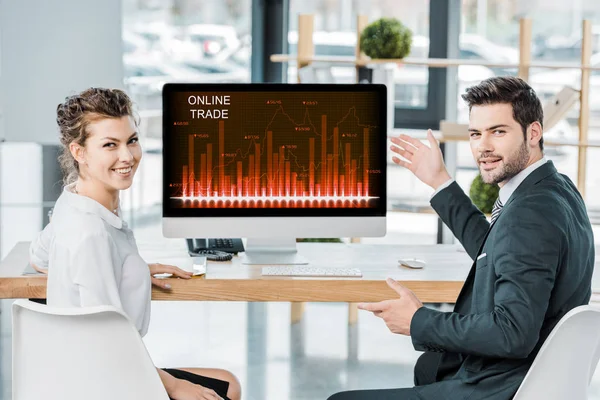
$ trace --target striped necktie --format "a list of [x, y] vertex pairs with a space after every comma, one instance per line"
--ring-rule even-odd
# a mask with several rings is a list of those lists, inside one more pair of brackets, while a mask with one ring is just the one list
[[494, 204], [491, 216], [491, 224], [493, 224], [502, 211], [503, 205], [499, 197], [498, 197]]

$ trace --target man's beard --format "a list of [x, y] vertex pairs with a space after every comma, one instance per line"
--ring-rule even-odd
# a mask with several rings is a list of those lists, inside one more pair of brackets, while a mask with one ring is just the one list
[[[526, 168], [529, 158], [529, 149], [526, 141], [524, 141], [522, 145], [512, 157], [506, 161], [503, 162], [503, 166], [500, 168], [486, 173], [482, 168], [482, 164], [480, 164], [480, 172], [484, 182], [490, 184], [497, 184], [506, 181], [510, 179]], [[494, 157], [494, 155], [484, 153], [480, 158], [490, 157]]]

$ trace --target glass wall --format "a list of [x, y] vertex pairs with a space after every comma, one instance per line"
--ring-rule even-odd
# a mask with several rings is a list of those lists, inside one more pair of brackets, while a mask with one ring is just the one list
[[[398, 19], [412, 31], [413, 35], [410, 57], [427, 58], [429, 50], [429, 0], [290, 0], [288, 44], [289, 54], [297, 54], [298, 30], [298, 15], [303, 14], [314, 14], [314, 30], [313, 39], [315, 55], [322, 56], [338, 56], [355, 57], [357, 37], [356, 28], [357, 15], [367, 15], [369, 23], [383, 17], [393, 17]], [[384, 238], [364, 238], [363, 242], [435, 243], [437, 228], [435, 215], [418, 213], [388, 212], [388, 235]], [[408, 171], [391, 162], [391, 152], [388, 151], [388, 211], [398, 211], [415, 210], [428, 207], [426, 199], [431, 190], [419, 181]], [[404, 65], [394, 68], [394, 86], [395, 108], [423, 109], [427, 108], [427, 95], [429, 80], [428, 68], [423, 66]], [[306, 69], [312, 72], [300, 74], [300, 82], [307, 78], [318, 83], [357, 83], [356, 69], [354, 65], [330, 63], [314, 63]], [[296, 63], [290, 63], [287, 76], [288, 82], [298, 82], [298, 73]]]
[[162, 196], [162, 87], [167, 82], [226, 83], [250, 83], [251, 25], [251, 0], [123, 0], [123, 58], [125, 78], [124, 83], [126, 89], [136, 103], [140, 119], [141, 144], [144, 150], [144, 156], [134, 184], [122, 197], [123, 207], [129, 214], [125, 217], [135, 225], [158, 225], [160, 221]]
[[[160, 92], [164, 82], [250, 82], [250, 73], [252, 0], [123, 0], [123, 58], [126, 76], [125, 86], [138, 105], [141, 121], [142, 144], [145, 150], [144, 160], [135, 184], [123, 197], [125, 209], [132, 214], [126, 217], [135, 224], [147, 221], [159, 223], [162, 183], [161, 105]], [[600, 3], [577, 0], [567, 3], [557, 0], [546, 1], [508, 0], [462, 0], [459, 54], [462, 59], [518, 63], [519, 19], [525, 16], [533, 20], [532, 60], [578, 61], [580, 56], [582, 18], [594, 21], [593, 33], [594, 37], [592, 64], [600, 64]], [[426, 58], [429, 52], [429, 0], [289, 0], [289, 7], [287, 40], [289, 53], [296, 54], [298, 38], [298, 15], [314, 14], [314, 41], [316, 55], [354, 57], [356, 45], [356, 15], [367, 15], [370, 23], [380, 17], [397, 17], [413, 31], [411, 57]], [[430, 189], [414, 178], [410, 172], [392, 164], [388, 153], [389, 170], [389, 210], [422, 211], [428, 204]], [[395, 107], [400, 108], [426, 109], [429, 80], [428, 68], [404, 65], [395, 69]], [[579, 88], [580, 70], [533, 68], [530, 74], [530, 82], [545, 102], [566, 85]], [[490, 68], [483, 66], [460, 66], [456, 78], [459, 96], [455, 99], [458, 122], [468, 122], [468, 111], [460, 96], [467, 88], [491, 76], [517, 74], [517, 68]], [[356, 69], [348, 64], [314, 64], [315, 73], [311, 78], [320, 82], [356, 83]], [[577, 146], [546, 146], [546, 153], [559, 169], [577, 182]], [[478, 170], [470, 152], [469, 142], [458, 142], [456, 179], [467, 192]], [[578, 139], [578, 104], [562, 120], [544, 133], [547, 140]], [[600, 73], [595, 71], [592, 75], [590, 100], [591, 116], [589, 135], [591, 140], [597, 140], [600, 133], [600, 90]], [[586, 199], [590, 207], [600, 209], [600, 179], [596, 175], [596, 162], [591, 151], [587, 165]], [[391, 230], [408, 225], [429, 226], [425, 234], [434, 237], [436, 229], [435, 218], [429, 214], [417, 214], [390, 217]], [[298, 75], [296, 65], [291, 62], [283, 81], [296, 82]], [[406, 219], [421, 218], [423, 222], [403, 223]]]
[[[297, 36], [298, 14], [315, 14], [313, 39], [315, 55], [326, 56], [355, 56], [357, 36], [356, 31], [356, 15], [367, 15], [370, 23], [382, 17], [394, 17], [402, 21], [413, 33], [413, 41], [410, 57], [427, 58], [429, 38], [429, 1], [423, 0], [413, 1], [404, 0], [290, 0], [288, 47], [290, 54], [297, 54]], [[419, 66], [401, 66], [395, 70], [395, 101], [397, 107], [410, 108], [425, 108], [427, 104], [428, 68]], [[316, 78], [322, 82], [353, 83], [357, 81], [355, 68], [346, 64], [330, 64], [316, 67], [328, 70], [317, 74]], [[289, 65], [287, 78], [289, 82], [297, 82], [297, 71], [295, 63]]]
[[[582, 26], [583, 19], [591, 19], [593, 26], [592, 65], [600, 66], [600, 3], [580, 0], [566, 2], [562, 0], [539, 1], [521, 0], [464, 0], [462, 6], [460, 48], [460, 58], [513, 63], [519, 63], [519, 19], [524, 18], [532, 19], [532, 61], [581, 62]], [[569, 86], [579, 90], [581, 76], [580, 69], [564, 69], [532, 68], [528, 81], [536, 91], [545, 106], [563, 87]], [[578, 151], [577, 146], [545, 146], [546, 156], [553, 161], [560, 172], [568, 176], [577, 183]], [[569, 139], [577, 143], [579, 136], [578, 120], [579, 114], [579, 105], [577, 102], [561, 121], [543, 133], [547, 141]], [[590, 82], [590, 120], [588, 136], [591, 141], [600, 140], [600, 71], [593, 71]], [[587, 162], [586, 199], [589, 208], [600, 209], [600, 176], [596, 171], [600, 170], [600, 161], [592, 156], [596, 153], [589, 151]], [[468, 185], [476, 174], [475, 164], [472, 158], [468, 143], [459, 143], [459, 179]], [[516, 75], [518, 69], [478, 67], [492, 76]], [[457, 104], [459, 122], [468, 122], [468, 109], [460, 98]]]

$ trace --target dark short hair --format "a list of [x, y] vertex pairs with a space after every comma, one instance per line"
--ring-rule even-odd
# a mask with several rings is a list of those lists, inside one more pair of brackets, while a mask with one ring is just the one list
[[[500, 103], [511, 104], [513, 111], [513, 118], [521, 125], [525, 139], [527, 128], [530, 124], [537, 121], [543, 127], [543, 109], [541, 103], [534, 90], [521, 78], [509, 76], [503, 76], [501, 77], [493, 77], [485, 80], [475, 86], [468, 88], [462, 97], [467, 103], [470, 111], [473, 106], [497, 104]], [[539, 141], [540, 148], [543, 152], [543, 137]]]

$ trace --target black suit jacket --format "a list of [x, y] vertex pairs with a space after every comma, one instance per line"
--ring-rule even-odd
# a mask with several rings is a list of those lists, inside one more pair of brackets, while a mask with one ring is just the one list
[[428, 394], [433, 391], [425, 387], [417, 388], [423, 398], [442, 399], [509, 399], [513, 397], [544, 341], [556, 324], [569, 310], [589, 302], [595, 254], [593, 233], [584, 202], [577, 189], [568, 177], [558, 173], [552, 162], [548, 161], [530, 174], [512, 194], [495, 223], [491, 225], [455, 182], [435, 195], [431, 201], [432, 206], [462, 244], [474, 262], [455, 306], [454, 312], [441, 312], [423, 307], [416, 312], [411, 322], [411, 334], [415, 350], [443, 352], [437, 372], [437, 388], [435, 398]]

